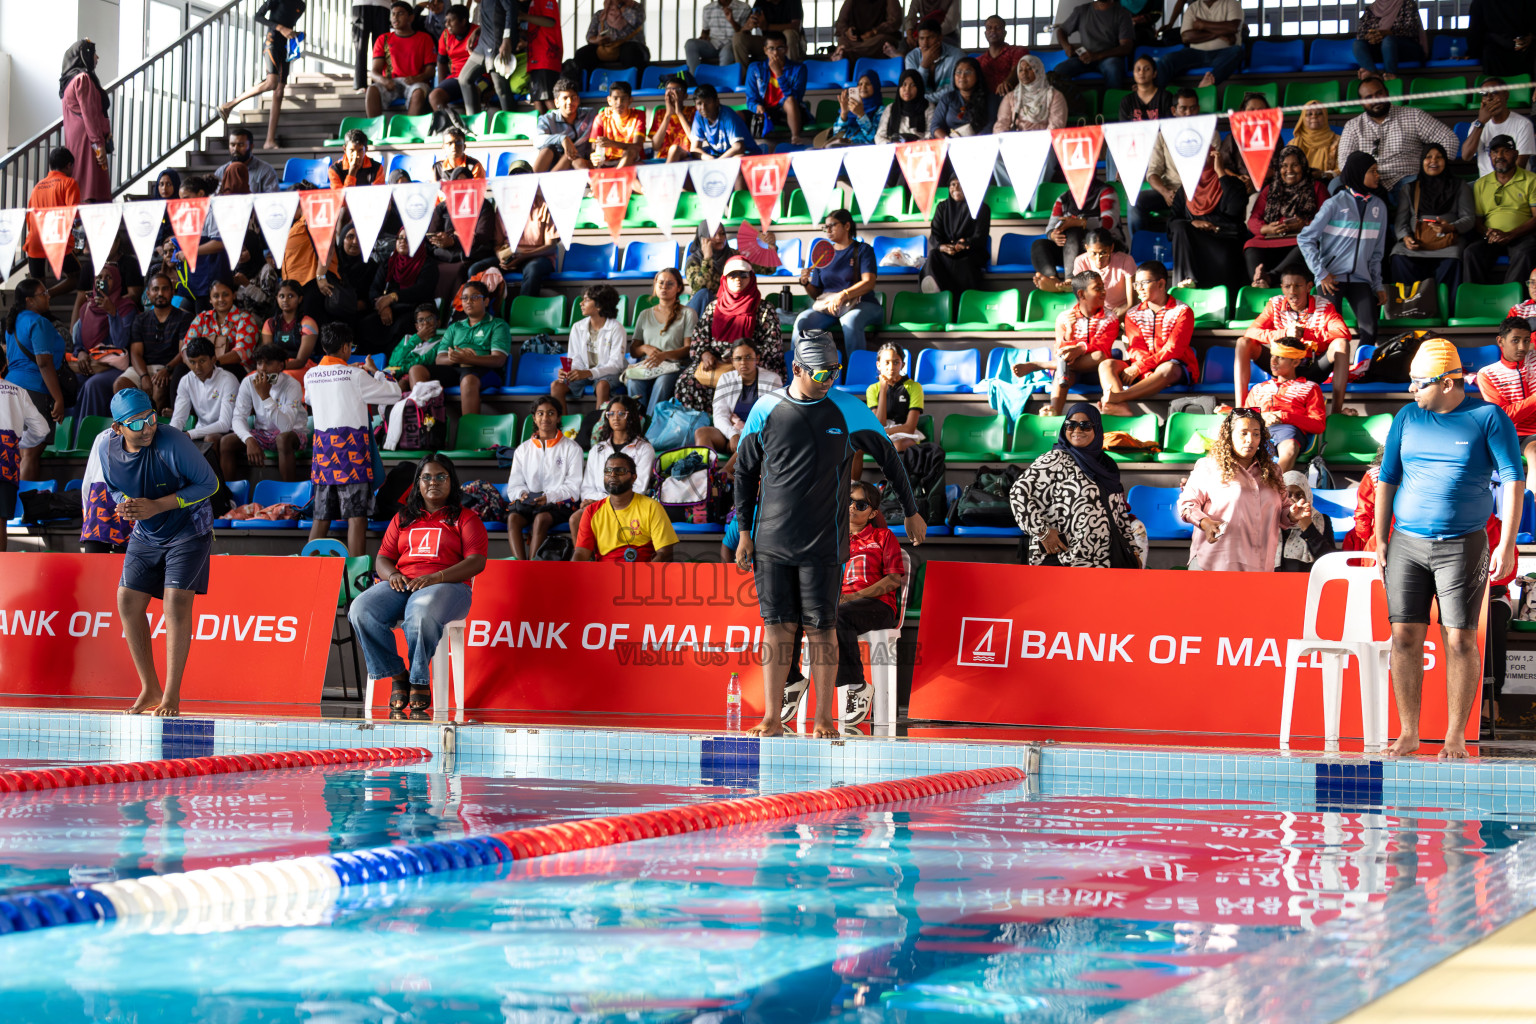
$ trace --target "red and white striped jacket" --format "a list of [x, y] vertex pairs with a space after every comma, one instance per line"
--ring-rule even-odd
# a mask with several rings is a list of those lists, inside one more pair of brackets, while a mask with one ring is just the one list
[[1125, 332], [1128, 343], [1127, 362], [1143, 376], [1165, 362], [1177, 360], [1185, 366], [1189, 384], [1198, 383], [1198, 365], [1191, 343], [1195, 317], [1189, 306], [1170, 297], [1160, 310], [1146, 301], [1133, 306], [1125, 314]]
[[1528, 300], [1512, 306], [1508, 312], [1506, 317], [1516, 317], [1525, 319], [1536, 324], [1536, 300]]
[[1527, 357], [1521, 365], [1514, 365], [1503, 359], [1478, 371], [1477, 378], [1479, 389], [1485, 400], [1502, 408], [1514, 422], [1518, 435], [1536, 434], [1536, 354]]
[[1291, 425], [1308, 434], [1319, 435], [1325, 431], [1326, 423], [1325, 405], [1321, 388], [1313, 381], [1298, 378], [1284, 379], [1276, 377], [1250, 387], [1245, 405], [1250, 408], [1279, 414], [1283, 423]]
[[1058, 315], [1056, 327], [1058, 355], [1076, 345], [1085, 345], [1089, 353], [1097, 351], [1108, 357], [1120, 335], [1119, 321], [1106, 306], [1093, 314], [1086, 313], [1078, 301]]
[[1307, 348], [1309, 356], [1316, 356], [1335, 341], [1350, 339], [1350, 332], [1336, 308], [1330, 303], [1315, 296], [1309, 296], [1307, 311], [1300, 313], [1292, 310], [1285, 296], [1273, 296], [1245, 332], [1246, 337], [1266, 344], [1289, 335], [1299, 322], [1302, 328], [1301, 339]]

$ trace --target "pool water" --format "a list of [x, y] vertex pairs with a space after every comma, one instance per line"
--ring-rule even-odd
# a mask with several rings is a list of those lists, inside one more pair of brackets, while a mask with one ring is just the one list
[[[1212, 780], [1170, 797], [1128, 778], [1045, 778], [882, 809], [863, 810], [649, 841], [346, 891], [317, 926], [148, 931], [130, 921], [0, 936], [13, 968], [0, 978], [6, 1020], [415, 1022], [736, 1021], [1090, 1021], [1116, 1014], [1153, 1016], [1163, 1024], [1221, 1016], [1179, 996], [1223, 977], [1249, 978], [1243, 965], [1335, 938], [1430, 946], [1494, 892], [1497, 872], [1536, 829], [1536, 810], [1520, 799], [1482, 808], [1427, 789], [1422, 803], [1367, 788], [1362, 795], [1282, 783], [1257, 800], [1237, 781]], [[159, 783], [0, 798], [0, 876], [6, 887], [60, 883], [81, 864], [134, 875], [500, 830], [546, 821], [660, 807], [745, 792], [669, 769], [597, 760], [582, 763], [345, 771], [295, 770], [220, 777], [184, 794]], [[751, 792], [790, 788], [806, 778], [765, 769], [751, 779]], [[1322, 1019], [1301, 993], [1275, 1019]]]

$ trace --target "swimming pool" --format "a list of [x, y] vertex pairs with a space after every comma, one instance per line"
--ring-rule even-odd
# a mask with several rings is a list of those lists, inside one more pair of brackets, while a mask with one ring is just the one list
[[66, 881], [71, 867], [136, 875], [433, 839], [755, 793], [867, 782], [989, 763], [1037, 766], [1029, 781], [924, 801], [641, 842], [347, 890], [308, 927], [144, 927], [130, 920], [0, 936], [14, 966], [0, 981], [7, 1020], [617, 1021], [811, 1021], [836, 1016], [862, 1021], [1217, 1019], [1235, 998], [1269, 1020], [1332, 1020], [1536, 904], [1536, 862], [1523, 840], [1536, 830], [1536, 771], [1525, 763], [1460, 765], [963, 743], [746, 741], [669, 734], [487, 729], [314, 723], [95, 721], [108, 716], [33, 716], [0, 730], [0, 758], [48, 763], [72, 740], [107, 758], [159, 756], [164, 752], [362, 745], [419, 743], [440, 753], [425, 765], [356, 771], [308, 769], [116, 786], [0, 796], [0, 873], [6, 889]]

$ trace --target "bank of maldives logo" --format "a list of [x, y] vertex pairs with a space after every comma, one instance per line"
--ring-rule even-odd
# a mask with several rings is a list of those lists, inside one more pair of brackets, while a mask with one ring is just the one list
[[962, 617], [957, 662], [958, 666], [1007, 668], [1009, 661], [1013, 623], [1013, 619]]

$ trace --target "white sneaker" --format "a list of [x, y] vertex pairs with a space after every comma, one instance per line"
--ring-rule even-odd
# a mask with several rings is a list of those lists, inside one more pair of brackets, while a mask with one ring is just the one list
[[927, 294], [936, 294], [941, 291], [935, 278], [931, 276], [925, 276], [921, 278], [920, 287], [921, 292]]
[[794, 719], [798, 711], [800, 703], [808, 691], [810, 684], [809, 678], [803, 678], [798, 681], [786, 684], [781, 703], [781, 722], [787, 727]]
[[856, 688], [848, 687], [845, 699], [845, 711], [843, 717], [843, 723], [848, 726], [856, 726], [861, 724], [868, 718], [871, 708], [871, 697], [870, 688], [866, 683]]

